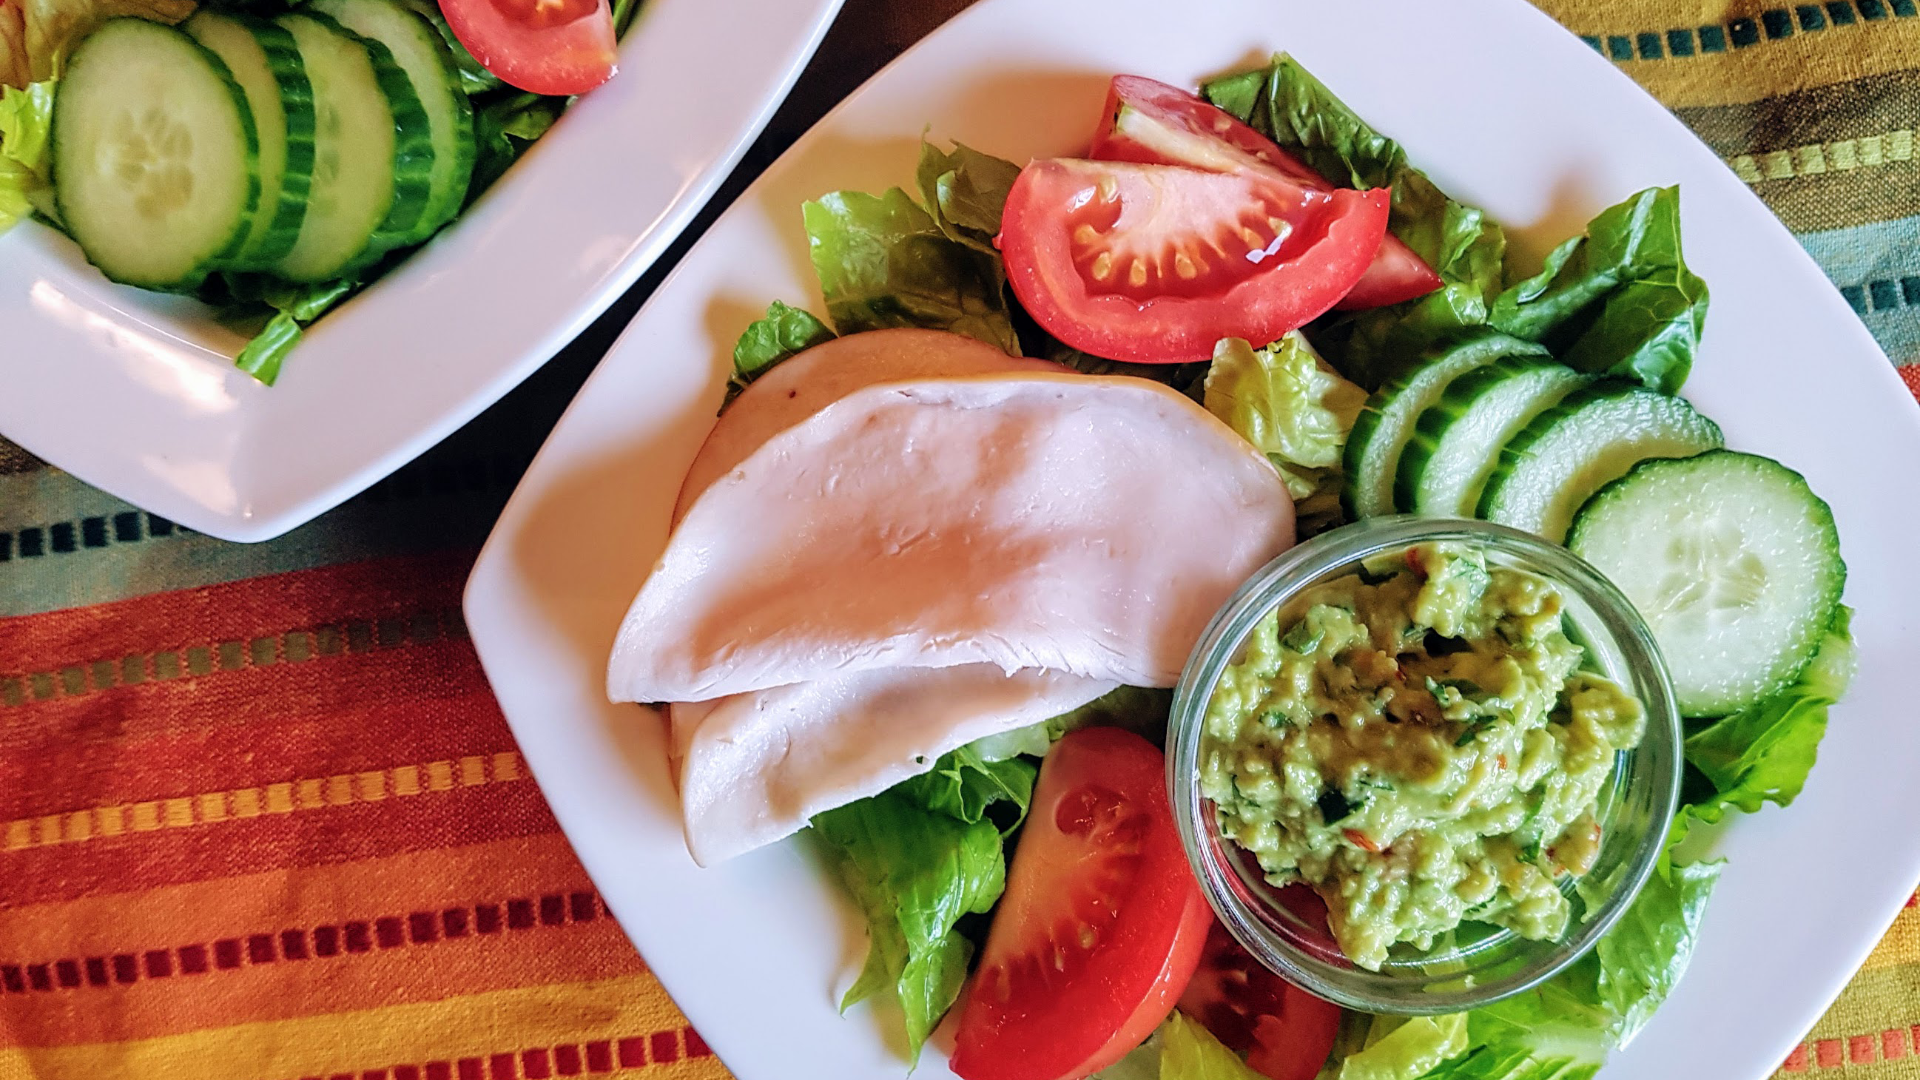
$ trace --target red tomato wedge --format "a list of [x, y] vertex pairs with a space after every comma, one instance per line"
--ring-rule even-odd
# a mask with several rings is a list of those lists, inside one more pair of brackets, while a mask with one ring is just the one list
[[616, 42], [609, 0], [440, 0], [441, 9], [456, 37], [482, 66], [506, 83], [525, 91], [548, 95], [576, 95], [605, 83], [615, 72]]
[[1173, 363], [1208, 359], [1218, 339], [1236, 336], [1262, 346], [1322, 314], [1353, 288], [1379, 248], [1389, 212], [1387, 191], [1309, 190], [1270, 171], [1213, 172], [1180, 166], [1054, 159], [1032, 162], [1010, 188], [998, 239], [1014, 294], [1045, 330], [1070, 346], [1107, 359], [1147, 363]]
[[1263, 966], [1236, 941], [1222, 924], [1215, 923], [1208, 935], [1200, 966], [1178, 1003], [1182, 1011], [1202, 1024], [1229, 1049], [1247, 1056], [1248, 1066], [1272, 1080], [1311, 1080], [1320, 1071], [1334, 1044], [1342, 1013], [1340, 1007], [1297, 988]]
[[[1093, 159], [1183, 165], [1218, 172], [1265, 168], [1315, 190], [1335, 190], [1335, 185], [1248, 125], [1193, 94], [1142, 76], [1120, 75], [1113, 78], [1100, 128], [1096, 133], [1089, 156]], [[1382, 306], [1422, 296], [1443, 284], [1431, 267], [1400, 240], [1388, 232], [1371, 266], [1349, 294], [1334, 306], [1342, 310]]]
[[1167, 1017], [1195, 969], [1212, 915], [1185, 860], [1166, 797], [1164, 755], [1142, 737], [1119, 729], [1094, 727], [1068, 734], [1046, 756], [981, 963], [963, 998], [950, 1067], [963, 1080], [1069, 1080], [1106, 1068], [1131, 1051]]

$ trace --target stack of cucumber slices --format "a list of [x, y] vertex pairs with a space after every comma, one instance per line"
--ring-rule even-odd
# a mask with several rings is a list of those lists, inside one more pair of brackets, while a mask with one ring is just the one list
[[397, 0], [314, 0], [273, 20], [203, 10], [177, 28], [133, 18], [114, 19], [87, 37], [74, 52], [55, 103], [52, 164], [55, 196], [62, 221], [90, 261], [114, 281], [156, 289], [191, 291], [213, 272], [258, 272], [301, 284], [350, 277], [394, 249], [420, 244], [461, 210], [476, 157], [472, 115], [450, 50], [432, 24]]
[[1755, 704], [1800, 676], [1835, 619], [1846, 577], [1833, 516], [1800, 475], [1767, 458], [1724, 450], [1721, 429], [1683, 399], [1620, 380], [1592, 378], [1559, 364], [1536, 344], [1485, 331], [1425, 355], [1373, 394], [1349, 435], [1344, 502], [1353, 519], [1396, 513], [1481, 518], [1563, 542], [1616, 583], [1644, 617], [1668, 660], [1679, 709], [1688, 717], [1727, 716]]

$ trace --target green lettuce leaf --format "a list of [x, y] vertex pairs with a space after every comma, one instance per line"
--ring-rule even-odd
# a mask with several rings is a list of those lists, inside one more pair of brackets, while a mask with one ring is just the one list
[[924, 140], [915, 177], [922, 203], [944, 236], [998, 259], [992, 240], [999, 232], [1004, 205], [1012, 185], [1021, 170], [1013, 163], [975, 150], [956, 142], [951, 151], [942, 151]]
[[977, 740], [967, 748], [983, 762], [1000, 761], [1020, 755], [1043, 757], [1054, 742], [1073, 730], [1094, 725], [1120, 727], [1140, 734], [1157, 743], [1164, 742], [1164, 732], [1171, 706], [1172, 691], [1168, 689], [1146, 688], [1123, 685], [1080, 707], [1042, 722]]
[[835, 336], [831, 329], [810, 313], [776, 300], [769, 306], [765, 315], [748, 326], [736, 343], [733, 353], [734, 372], [730, 379], [728, 399], [777, 364]]
[[478, 62], [451, 29], [435, 0], [405, 0], [407, 6], [429, 22], [447, 45], [453, 59], [462, 91], [471, 96], [498, 89], [503, 85], [500, 79]]
[[812, 820], [812, 828], [833, 854], [841, 879], [864, 913], [870, 930], [870, 949], [863, 971], [842, 1000], [843, 1009], [878, 994], [891, 994], [903, 1008], [908, 1052], [914, 1061], [930, 1032], [957, 998], [965, 978], [973, 945], [953, 928], [963, 915], [988, 911], [1004, 889], [1005, 873], [1001, 831], [987, 819], [968, 823], [948, 813], [929, 809], [911, 796], [892, 790], [821, 814]]
[[1198, 1022], [1175, 1010], [1159, 1031], [1160, 1045], [1159, 1080], [1265, 1080]]
[[85, 35], [110, 18], [130, 16], [171, 24], [184, 20], [196, 10], [194, 0], [12, 0], [0, 5], [0, 83], [17, 87], [58, 77], [70, 50]]
[[859, 192], [833, 192], [802, 206], [812, 260], [835, 328], [841, 335], [889, 327], [915, 327], [948, 330], [977, 338], [1015, 355], [1020, 352], [1005, 297], [1003, 265], [997, 256], [949, 237], [935, 218], [897, 187], [878, 196]]
[[1468, 1050], [1468, 1019], [1465, 1013], [1424, 1017], [1373, 1017], [1363, 1047], [1345, 1057], [1334, 1074], [1335, 1080], [1415, 1080]]
[[861, 974], [842, 1000], [842, 1009], [880, 993], [894, 996], [903, 1008], [909, 1050], [915, 1060], [927, 1036], [958, 997], [973, 947], [954, 927], [963, 915], [988, 911], [1005, 888], [1004, 836], [1018, 826], [1029, 804], [1038, 766], [1022, 759], [986, 763], [964, 748], [943, 756], [929, 772], [910, 779], [881, 794], [821, 814], [811, 821], [815, 832], [835, 856], [842, 879], [866, 915], [872, 944]]
[[1802, 789], [1825, 731], [1829, 707], [1842, 697], [1855, 671], [1855, 649], [1850, 634], [1851, 610], [1842, 606], [1810, 664], [1793, 683], [1746, 710], [1716, 721], [1685, 739], [1685, 758], [1713, 785], [1713, 795], [1694, 801], [1688, 811], [1705, 820], [1716, 821], [1726, 806], [1753, 813], [1765, 802], [1788, 806]]
[[1706, 283], [1687, 269], [1681, 251], [1678, 188], [1670, 187], [1645, 190], [1594, 217], [1584, 236], [1570, 240], [1549, 254], [1542, 272], [1507, 289], [1494, 304], [1490, 322], [1508, 334], [1546, 344], [1562, 362], [1584, 372], [1623, 376], [1665, 393], [1676, 393], [1686, 380], [1709, 307]]
[[1316, 327], [1315, 339], [1340, 371], [1364, 387], [1375, 388], [1391, 373], [1399, 357], [1415, 353], [1466, 328], [1484, 323], [1501, 288], [1506, 238], [1503, 230], [1479, 209], [1451, 199], [1410, 163], [1398, 143], [1373, 129], [1292, 58], [1282, 54], [1267, 67], [1206, 83], [1201, 91], [1212, 103], [1250, 123], [1334, 183], [1357, 188], [1391, 187], [1390, 230], [1437, 271], [1443, 287], [1424, 297], [1384, 308], [1333, 316]]
[[1204, 385], [1204, 406], [1270, 459], [1295, 501], [1296, 520], [1304, 536], [1340, 522], [1339, 494], [1343, 479], [1341, 464], [1347, 437], [1368, 393], [1327, 367], [1302, 335], [1294, 331], [1267, 348], [1256, 350], [1239, 338], [1227, 338], [1218, 343]]
[[469, 205], [506, 171], [528, 147], [551, 127], [567, 104], [569, 98], [541, 95], [504, 88], [499, 92], [485, 95], [473, 101], [476, 157], [467, 197]]
[[0, 89], [0, 233], [4, 231], [32, 212], [48, 191], [48, 148], [55, 83], [44, 80], [22, 89], [10, 86]]
[[988, 809], [1001, 801], [1012, 805], [1001, 825], [1003, 836], [1017, 826], [1027, 810], [1038, 769], [1034, 762], [1018, 757], [986, 761], [969, 745], [942, 756], [931, 770], [902, 782], [893, 790], [929, 810], [947, 814], [969, 825], [985, 820]]
[[1618, 923], [1599, 941], [1595, 952], [1600, 966], [1596, 985], [1599, 999], [1615, 1017], [1608, 1032], [1619, 1046], [1626, 1046], [1645, 1025], [1679, 981], [1688, 966], [1708, 900], [1725, 862], [1719, 860], [1672, 867], [1664, 860]]
[[359, 281], [337, 280], [309, 285], [275, 284], [266, 289], [259, 299], [274, 310], [274, 314], [235, 358], [235, 365], [266, 385], [273, 385], [285, 359], [302, 339], [304, 327], [358, 289]]

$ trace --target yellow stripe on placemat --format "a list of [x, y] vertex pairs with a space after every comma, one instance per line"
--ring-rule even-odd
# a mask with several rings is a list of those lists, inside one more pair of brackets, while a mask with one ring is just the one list
[[1666, 2], [1651, 0], [1536, 0], [1537, 7], [1594, 43], [1623, 70], [1670, 107], [1731, 104], [1913, 67], [1920, 52], [1920, 17], [1910, 0], [1846, 0], [1832, 4], [1771, 3], [1760, 0]]
[[401, 798], [529, 778], [524, 762], [516, 752], [506, 751], [385, 769], [294, 780], [264, 786], [97, 807], [0, 823], [0, 852], [84, 841], [95, 838], [252, 819], [265, 814], [280, 814], [382, 801], [390, 796]]
[[0, 1080], [205, 1080], [216, 1077], [276, 1080], [351, 1075], [417, 1076], [422, 1080], [469, 1080], [615, 1073], [668, 1080], [724, 1080], [728, 1075], [650, 974], [615, 979], [472, 994], [440, 1001], [213, 1029], [130, 1042], [0, 1051]]

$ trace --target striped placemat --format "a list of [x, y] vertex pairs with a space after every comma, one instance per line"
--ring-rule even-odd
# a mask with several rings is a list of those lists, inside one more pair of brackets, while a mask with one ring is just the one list
[[[558, 1076], [725, 1077], [725, 1070], [673, 1006], [607, 914], [531, 782], [478, 667], [457, 610], [466, 569], [515, 479], [637, 294], [583, 344], [442, 446], [327, 517], [268, 544], [240, 547], [193, 534], [99, 492], [0, 443], [0, 1080], [255, 1078], [259, 1080], [535, 1080]], [[1913, 0], [1852, 0], [1786, 5], [1705, 0], [1543, 0], [1542, 6], [1675, 110], [1794, 230], [1920, 393], [1920, 178], [1913, 145], [1920, 114], [1920, 13]], [[1865, 1078], [1920, 1077], [1920, 919], [1910, 907], [1782, 1072], [1848, 1070]], [[855, 1], [750, 161], [763, 163], [865, 74], [960, 7], [960, 0]]]

